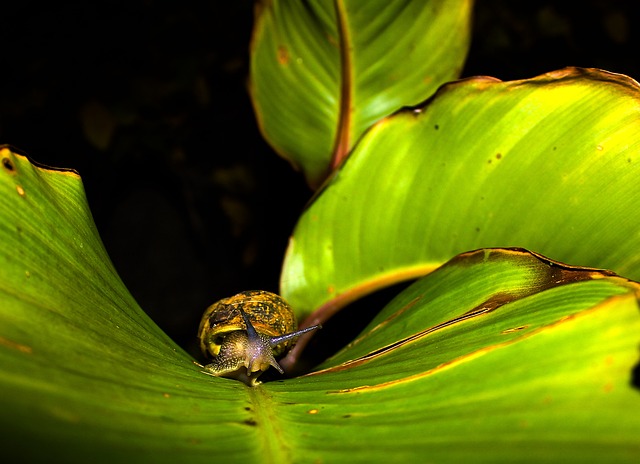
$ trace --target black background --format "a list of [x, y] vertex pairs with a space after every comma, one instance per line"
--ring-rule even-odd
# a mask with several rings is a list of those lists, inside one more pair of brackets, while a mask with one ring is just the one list
[[[249, 44], [253, 19], [253, 2], [246, 0], [199, 2], [132, 1], [122, 2], [45, 5], [27, 1], [2, 5], [0, 35], [0, 143], [12, 145], [35, 160], [51, 166], [75, 168], [82, 176], [93, 215], [106, 247], [123, 280], [146, 312], [177, 342], [194, 353], [195, 332], [202, 312], [213, 301], [241, 290], [258, 288], [277, 291], [279, 271], [289, 235], [311, 193], [298, 173], [272, 151], [259, 134], [246, 90]], [[483, 74], [506, 80], [527, 78], [567, 66], [598, 67], [638, 78], [639, 17], [635, 1], [527, 2], [480, 0], [476, 3], [472, 44], [463, 76]]]

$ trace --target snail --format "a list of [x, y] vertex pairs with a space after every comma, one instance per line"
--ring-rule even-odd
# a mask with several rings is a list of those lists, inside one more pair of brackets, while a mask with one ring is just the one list
[[319, 324], [297, 331], [297, 322], [291, 307], [284, 299], [273, 293], [260, 290], [242, 292], [221, 300], [208, 307], [203, 315], [198, 332], [201, 349], [205, 356], [211, 357], [211, 363], [203, 366], [205, 373], [240, 380], [250, 386], [258, 385], [257, 378], [272, 366], [282, 374], [285, 373], [275, 358], [285, 354], [293, 347], [296, 338], [305, 333], [321, 328]]

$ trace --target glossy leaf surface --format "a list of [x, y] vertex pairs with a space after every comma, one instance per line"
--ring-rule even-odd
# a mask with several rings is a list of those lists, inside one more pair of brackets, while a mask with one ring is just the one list
[[610, 269], [635, 279], [640, 279], [640, 190], [636, 181], [640, 176], [640, 90], [637, 83], [628, 77], [597, 70], [569, 68], [527, 80], [504, 82], [488, 78], [474, 78], [445, 85], [427, 105], [383, 119], [364, 136], [348, 160], [302, 216], [291, 240], [282, 275], [282, 289], [284, 297], [307, 314], [320, 307], [317, 319], [324, 320], [341, 305], [376, 288], [425, 274], [460, 252], [477, 248], [513, 246], [529, 248], [564, 262]]
[[432, 95], [438, 86], [458, 76], [468, 48], [470, 15], [472, 4], [470, 0], [387, 1], [321, 0], [302, 2], [295, 0], [273, 0], [260, 4], [257, 11], [252, 47], [251, 70], [251, 92], [259, 124], [266, 139], [280, 154], [302, 170], [310, 184], [318, 185], [332, 168], [343, 159], [360, 135], [376, 121], [405, 105], [416, 104]]
[[73, 172], [40, 168], [5, 148], [0, 151], [0, 407], [3, 455], [29, 462], [256, 462], [387, 462], [392, 459], [419, 460], [427, 454], [440, 462], [459, 462], [464, 457], [487, 462], [522, 460], [534, 462], [562, 453], [570, 462], [632, 462], [640, 447], [638, 436], [640, 395], [631, 374], [638, 361], [638, 284], [606, 272], [568, 267], [522, 250], [483, 250], [459, 256], [400, 294], [352, 344], [309, 375], [250, 388], [238, 382], [204, 375], [183, 350], [173, 344], [138, 307], [115, 274], [92, 223], [79, 177]]
[[640, 394], [631, 377], [637, 365], [640, 318], [637, 300], [638, 284], [606, 272], [569, 267], [523, 250], [482, 250], [461, 255], [406, 290], [389, 304], [355, 341], [310, 375], [249, 388], [240, 382], [203, 375], [190, 357], [168, 339], [135, 303], [112, 268], [91, 220], [80, 178], [73, 172], [40, 168], [5, 148], [0, 150], [0, 415], [4, 455], [25, 462], [278, 462], [418, 460], [427, 455], [440, 462], [458, 462], [465, 457], [488, 462], [549, 459], [561, 453], [568, 462], [633, 462], [640, 448]]

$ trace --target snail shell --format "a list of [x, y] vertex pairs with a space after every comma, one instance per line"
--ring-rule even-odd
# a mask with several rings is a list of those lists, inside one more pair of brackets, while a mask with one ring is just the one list
[[319, 324], [302, 330], [297, 330], [297, 323], [293, 311], [283, 298], [273, 293], [259, 290], [243, 292], [221, 300], [208, 307], [203, 315], [198, 332], [201, 350], [208, 357], [212, 358], [211, 363], [204, 366], [205, 371], [213, 375], [237, 379], [251, 386], [255, 386], [258, 377], [271, 366], [284, 373], [275, 358], [284, 355], [295, 344], [295, 340], [302, 334], [320, 328]]

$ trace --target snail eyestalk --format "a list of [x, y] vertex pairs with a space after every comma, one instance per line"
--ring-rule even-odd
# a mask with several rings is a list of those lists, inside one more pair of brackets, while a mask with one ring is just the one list
[[281, 374], [285, 373], [274, 357], [272, 348], [279, 343], [273, 344], [271, 338], [263, 334], [258, 334], [248, 317], [242, 308], [239, 309], [245, 324], [247, 337], [246, 352], [244, 364], [249, 375], [256, 371], [266, 371], [269, 366], [274, 366]]

